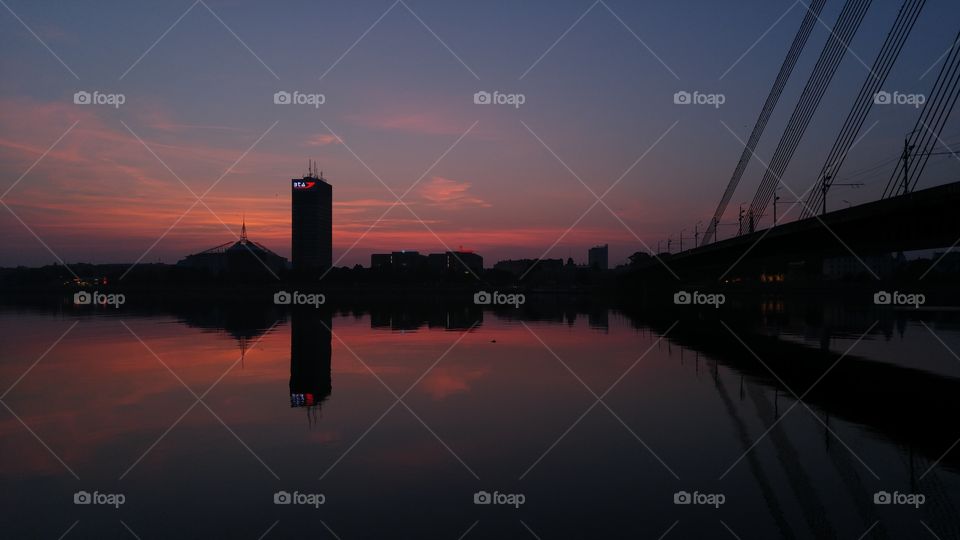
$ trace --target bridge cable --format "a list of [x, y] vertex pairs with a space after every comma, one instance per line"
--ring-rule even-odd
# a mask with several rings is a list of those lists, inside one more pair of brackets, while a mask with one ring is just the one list
[[801, 219], [813, 216], [822, 204], [823, 196], [835, 180], [872, 107], [876, 103], [882, 87], [896, 62], [927, 0], [904, 0], [896, 18], [875, 60], [870, 72], [864, 81], [851, 109], [817, 177], [822, 189], [810, 191], [809, 195], [800, 215]]
[[743, 175], [757, 145], [803, 50], [825, 4], [827, 0], [814, 0], [806, 9], [806, 14], [796, 34], [777, 75], [739, 160], [717, 207], [713, 217], [704, 235], [701, 245], [707, 244], [714, 238], [717, 227]]
[[[832, 62], [838, 63], [843, 55], [843, 49], [831, 46], [829, 39], [825, 45], [820, 58], [812, 73], [783, 135], [773, 158], [767, 166], [764, 179], [757, 191], [752, 209], [757, 206], [756, 201], [766, 195], [772, 196], [777, 184], [777, 180], [783, 173], [772, 175], [770, 171], [785, 169], [801, 139], [802, 131], [809, 122], [819, 103], [818, 92], [821, 98], [825, 87], [824, 82], [833, 75], [829, 69]], [[853, 22], [848, 11], [846, 18], [843, 12], [836, 26], [836, 32], [848, 32]], [[754, 220], [754, 226], [763, 214], [759, 211], [752, 211], [750, 215]], [[846, 7], [859, 7], [849, 2]], [[833, 36], [839, 35], [834, 31]], [[837, 38], [841, 43], [844, 41]]]
[[825, 93], [828, 86], [846, 52], [846, 44], [855, 34], [870, 2], [860, 2], [848, 1], [840, 15], [833, 31], [827, 41], [790, 120], [787, 125], [773, 157], [769, 163], [750, 209], [750, 216], [754, 224], [763, 216], [766, 206], [780, 181]]
[[859, 29], [867, 10], [872, 5], [872, 0], [848, 0], [826, 42], [820, 56], [795, 109], [786, 127], [769, 166], [767, 168], [749, 210], [750, 219], [753, 226], [761, 218], [794, 154], [836, 71], [847, 50], [847, 45]]
[[900, 160], [895, 167], [881, 197], [888, 198], [912, 189], [916, 186], [934, 148], [938, 142], [941, 133], [960, 96], [960, 33], [958, 33], [948, 56], [944, 63], [912, 132], [907, 137], [906, 145], [910, 150], [910, 155], [918, 157], [918, 166], [911, 165], [909, 184], [904, 190], [906, 173], [904, 159]]

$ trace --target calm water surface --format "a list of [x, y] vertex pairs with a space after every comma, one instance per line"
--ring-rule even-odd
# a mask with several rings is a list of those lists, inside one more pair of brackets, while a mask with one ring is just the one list
[[[142, 314], [104, 310], [50, 313], [9, 308], [0, 311], [0, 389], [4, 390], [0, 415], [1, 537], [7, 538], [193, 538], [661, 538], [935, 538], [960, 538], [958, 451], [946, 452], [960, 434], [955, 405], [960, 393], [960, 332], [952, 317], [870, 312], [787, 316], [776, 306], [766, 306], [758, 320], [740, 325], [710, 319], [645, 321], [604, 309], [543, 314], [439, 309], [411, 315], [397, 310], [322, 314], [315, 311], [246, 313], [227, 308], [188, 313]], [[921, 507], [873, 504], [877, 491], [925, 495]], [[73, 504], [80, 491], [123, 495], [121, 506]], [[473, 504], [477, 492], [522, 495], [522, 506]], [[274, 504], [276, 492], [323, 495], [323, 505]], [[722, 495], [723, 505], [676, 505], [679, 492]], [[918, 385], [944, 400], [917, 404], [915, 394], [890, 391]], [[819, 385], [825, 357], [849, 352]], [[859, 383], [837, 388], [848, 366], [854, 366]]]

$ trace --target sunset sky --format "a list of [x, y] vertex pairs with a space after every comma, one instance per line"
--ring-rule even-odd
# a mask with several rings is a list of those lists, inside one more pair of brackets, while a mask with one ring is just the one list
[[[610, 243], [612, 265], [666, 237], [690, 239], [697, 221], [709, 222], [746, 140], [803, 15], [804, 1], [778, 0], [637, 2], [622, 0], [550, 0], [500, 3], [429, 0], [255, 2], [251, 0], [68, 2], [51, 9], [46, 2], [4, 0], [0, 15], [0, 189], [1, 266], [83, 262], [176, 261], [187, 254], [235, 239], [244, 214], [251, 237], [282, 255], [290, 256], [290, 179], [305, 174], [308, 159], [314, 159], [334, 187], [334, 258], [340, 265], [369, 264], [369, 253], [403, 249], [433, 252], [462, 247], [482, 253], [488, 267], [501, 258], [552, 256], [585, 261], [588, 246]], [[899, 7], [900, 0], [875, 0], [783, 181], [799, 194], [810, 187]], [[841, 175], [876, 169], [856, 178], [867, 186], [830, 195], [836, 205], [873, 200], [883, 189], [903, 140], [920, 113], [906, 106], [875, 107], [865, 125], [871, 129], [854, 148]], [[960, 24], [960, 9], [954, 0], [930, 0], [884, 89], [906, 93], [928, 93], [940, 69], [931, 63], [949, 48]], [[770, 157], [829, 30], [821, 23], [815, 30], [756, 153], [765, 161]], [[752, 199], [764, 167], [754, 159], [727, 212], [726, 222], [735, 222], [738, 203]], [[955, 180], [960, 163], [948, 156], [933, 159], [919, 187]], [[675, 91], [724, 94], [721, 107], [674, 105]], [[473, 103], [477, 91], [524, 94], [522, 106]], [[325, 95], [323, 105], [274, 104], [277, 91]], [[121, 106], [73, 103], [77, 91], [124, 95]], [[844, 2], [828, 0], [821, 19], [831, 26]], [[960, 126], [950, 121], [942, 138], [949, 144], [960, 142]], [[396, 200], [384, 184], [408, 203], [389, 209]], [[619, 179], [602, 204], [590, 205]]]

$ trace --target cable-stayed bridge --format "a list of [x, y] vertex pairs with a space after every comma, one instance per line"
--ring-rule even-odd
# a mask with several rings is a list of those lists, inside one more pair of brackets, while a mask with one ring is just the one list
[[[683, 280], [687, 275], [705, 275], [712, 270], [714, 278], [726, 279], [753, 272], [785, 272], [785, 265], [806, 262], [811, 269], [826, 257], [850, 257], [857, 260], [866, 255], [955, 246], [960, 238], [960, 221], [957, 217], [960, 200], [960, 183], [922, 189], [921, 179], [931, 156], [952, 154], [960, 161], [960, 157], [946, 146], [941, 136], [960, 95], [960, 31], [941, 59], [940, 70], [919, 111], [913, 130], [905, 136], [902, 148], [891, 148], [890, 175], [880, 200], [840, 210], [827, 211], [831, 187], [859, 185], [845, 182], [840, 175], [848, 153], [866, 133], [863, 126], [871, 110], [888, 95], [883, 89], [928, 0], [903, 0], [900, 7], [821, 168], [808, 189], [792, 203], [800, 208], [799, 219], [788, 222], [777, 211], [782, 179], [838, 69], [873, 2], [869, 0], [846, 0], [830, 31], [769, 162], [762, 162], [754, 153], [815, 26], [828, 24], [821, 17], [826, 0], [817, 0], [805, 4], [805, 14], [733, 172], [705, 231], [678, 253], [657, 253], [649, 265]], [[755, 160], [763, 165], [763, 175], [749, 205], [741, 208], [734, 224], [722, 221], [749, 164]], [[718, 241], [718, 228], [723, 225], [737, 227], [735, 237]]]

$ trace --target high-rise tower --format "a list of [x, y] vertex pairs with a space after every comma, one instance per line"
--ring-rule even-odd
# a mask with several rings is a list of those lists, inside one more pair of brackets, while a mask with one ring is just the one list
[[308, 168], [308, 173], [302, 178], [292, 179], [292, 261], [294, 270], [298, 272], [324, 272], [332, 266], [332, 186], [323, 178], [322, 173], [317, 173], [315, 165], [311, 163]]

